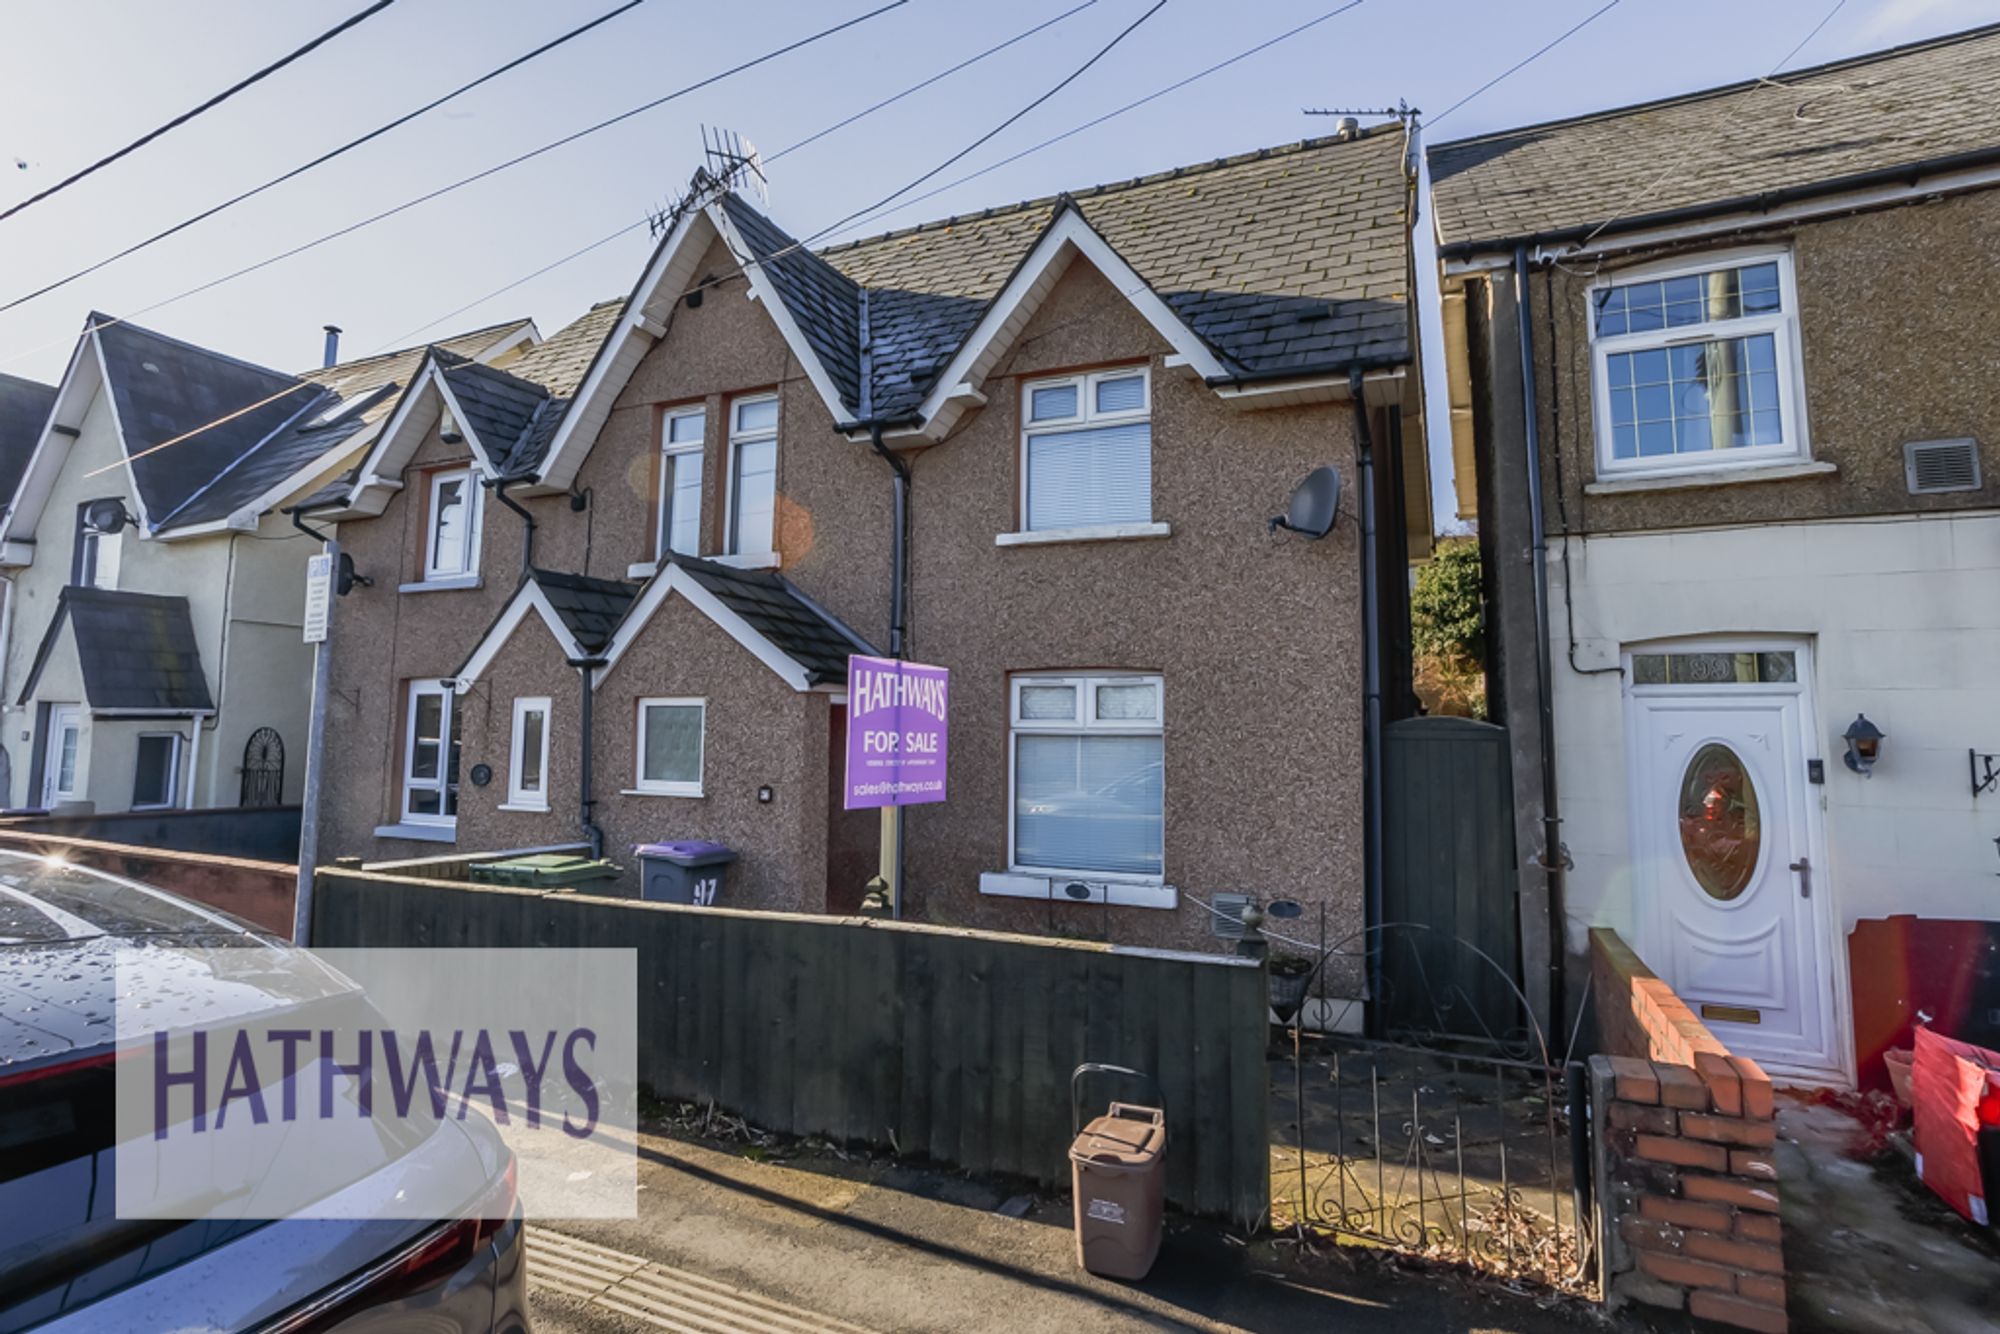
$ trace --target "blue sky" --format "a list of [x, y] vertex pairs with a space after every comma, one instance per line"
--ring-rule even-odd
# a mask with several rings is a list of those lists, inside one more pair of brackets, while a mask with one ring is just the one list
[[[595, 301], [625, 293], [651, 245], [644, 227], [412, 338], [404, 335], [633, 221], [668, 199], [700, 161], [700, 125], [729, 126], [769, 154], [1080, 1], [913, 0], [867, 24], [291, 260], [137, 317], [138, 323], [255, 361], [293, 369], [317, 363], [323, 323], [342, 324], [348, 356], [526, 314], [551, 333]], [[739, 0], [718, 6], [650, 0], [587, 36], [339, 160], [92, 276], [0, 316], [0, 371], [54, 381], [89, 309], [124, 315], [869, 8], [872, 0]], [[9, 299], [340, 143], [615, 6], [617, 0], [403, 0], [234, 100], [0, 227], [0, 302]], [[1410, 103], [1436, 113], [1601, 5], [1602, 0], [1366, 0], [1355, 9], [1215, 76], [934, 198], [884, 215], [856, 235], [1327, 132], [1303, 107]], [[0, 207], [17, 201], [194, 104], [362, 7], [362, 0], [210, 0], [171, 6], [128, 0], [9, 0], [0, 25]], [[1555, 51], [1451, 116], [1430, 137], [1437, 141], [1764, 74], [1827, 14], [1833, 0], [1625, 0]], [[1101, 0], [1041, 34], [774, 164], [769, 207], [780, 224], [803, 236], [891, 191], [963, 147], [1069, 70], [1149, 6], [1151, 0]], [[1337, 7], [1334, 0], [1173, 0], [1090, 73], [938, 181], [997, 161]], [[1808, 64], [2000, 18], [2000, 0], [1849, 0], [1793, 63]], [[1449, 479], [1437, 475], [1441, 515]]]

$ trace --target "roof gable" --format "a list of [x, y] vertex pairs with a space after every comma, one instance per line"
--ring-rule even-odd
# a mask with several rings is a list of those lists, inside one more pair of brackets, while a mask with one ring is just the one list
[[89, 708], [96, 712], [213, 712], [213, 706], [186, 598], [70, 586], [63, 589], [16, 704], [28, 704], [66, 624], [72, 630]]
[[514, 597], [505, 604], [455, 674], [461, 694], [480, 677], [530, 613], [538, 615], [569, 663], [578, 664], [603, 650], [640, 591], [638, 585], [533, 568], [523, 580]]

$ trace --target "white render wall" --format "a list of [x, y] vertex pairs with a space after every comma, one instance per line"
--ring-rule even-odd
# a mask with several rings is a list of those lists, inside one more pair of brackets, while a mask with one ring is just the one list
[[[1817, 755], [1825, 758], [1826, 785], [1818, 789], [1831, 863], [1814, 885], [1834, 898], [1843, 940], [1858, 919], [1901, 914], [2000, 920], [2000, 792], [1972, 798], [1966, 749], [2000, 754], [2000, 514], [1985, 512], [1571, 538], [1569, 556], [1579, 667], [1616, 666], [1624, 647], [1670, 637], [1771, 634], [1810, 637], [1813, 646]], [[1622, 676], [1579, 674], [1569, 668], [1560, 539], [1551, 539], [1550, 562], [1555, 721], [1564, 840], [1575, 862], [1566, 894], [1572, 952], [1586, 949], [1585, 928], [1607, 924], [1634, 940]], [[1860, 711], [1887, 734], [1876, 774], [1866, 780], [1845, 768], [1841, 734]]]

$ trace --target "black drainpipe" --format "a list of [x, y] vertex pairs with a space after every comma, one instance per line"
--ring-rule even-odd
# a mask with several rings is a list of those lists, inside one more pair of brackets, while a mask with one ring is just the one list
[[[1384, 925], [1382, 770], [1383, 746], [1380, 611], [1373, 448], [1364, 391], [1364, 371], [1359, 365], [1349, 368], [1349, 388], [1354, 411], [1358, 462], [1364, 657], [1364, 731], [1365, 825], [1364, 868], [1368, 926]], [[1382, 1005], [1381, 965], [1383, 931], [1368, 933], [1369, 1028], [1380, 1035], [1385, 1018]]]
[[892, 468], [892, 582], [890, 608], [890, 655], [898, 659], [905, 657], [907, 565], [907, 533], [911, 478], [909, 462], [884, 445], [882, 422], [874, 420], [868, 424], [870, 445]]
[[1548, 899], [1550, 970], [1550, 1023], [1559, 1034], [1565, 1023], [1565, 856], [1561, 839], [1554, 733], [1547, 550], [1542, 493], [1536, 370], [1531, 318], [1526, 247], [1516, 246], [1514, 256], [1516, 292], [1517, 336], [1520, 351], [1524, 418], [1524, 442], [1534, 577], [1534, 602], [1540, 759], [1542, 771], [1543, 847], [1539, 863], [1545, 873]]
[[604, 854], [604, 831], [594, 822], [593, 765], [593, 716], [594, 694], [592, 672], [606, 665], [603, 658], [570, 659], [568, 664], [580, 670], [580, 723], [581, 733], [579, 773], [580, 777], [579, 808], [580, 824], [589, 844], [591, 859], [600, 859]]
[[507, 493], [507, 487], [527, 479], [521, 477], [485, 479], [483, 484], [488, 487], [502, 504], [519, 515], [524, 524], [523, 555], [522, 573], [525, 577], [533, 567], [534, 541], [537, 524], [532, 515]]

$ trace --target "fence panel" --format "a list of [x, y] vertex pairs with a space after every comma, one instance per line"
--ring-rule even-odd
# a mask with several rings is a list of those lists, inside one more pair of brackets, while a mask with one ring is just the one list
[[[639, 955], [641, 1082], [660, 1099], [714, 1104], [778, 1132], [863, 1142], [981, 1172], [1006, 1172], [1054, 1185], [1068, 1181], [1069, 1072], [1085, 1060], [1135, 1067], [1160, 1079], [1170, 1126], [1168, 1197], [1177, 1207], [1250, 1226], [1262, 1222], [1269, 1203], [1266, 988], [1262, 969], [1246, 960], [855, 919], [709, 909], [328, 869], [316, 881], [314, 943], [323, 946], [634, 947]], [[1105, 1085], [1090, 1090], [1091, 1104], [1139, 1092]]]

